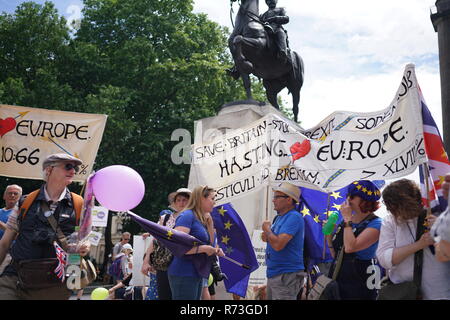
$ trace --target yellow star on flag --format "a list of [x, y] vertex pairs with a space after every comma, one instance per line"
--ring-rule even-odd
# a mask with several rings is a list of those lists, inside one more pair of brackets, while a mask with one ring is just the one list
[[231, 230], [231, 226], [233, 225], [229, 219], [224, 225], [224, 228], [230, 230]]
[[442, 185], [445, 179], [445, 177], [443, 176], [439, 176], [439, 183], [438, 181], [437, 185]]
[[305, 206], [301, 212], [301, 213], [304, 215], [302, 216], [311, 215], [310, 212], [310, 210]]
[[172, 230], [168, 230], [167, 233], [167, 239], [170, 240], [171, 240], [171, 238], [174, 233], [173, 234]]
[[317, 223], [319, 223], [319, 215], [318, 215], [314, 217], [313, 220]]
[[223, 216], [224, 216], [225, 212], [226, 212], [228, 211], [223, 209], [225, 208], [221, 207], [222, 208], [218, 209], [219, 214]]
[[231, 239], [226, 235], [224, 236], [222, 236], [222, 243], [226, 243], [224, 244], [228, 245], [228, 241]]
[[340, 192], [332, 192], [332, 194], [330, 196], [335, 198], [336, 201], [338, 198], [342, 198], [342, 196], [340, 196]]
[[331, 207], [334, 208], [337, 210], [341, 210], [340, 209], [342, 205], [335, 204]]
[[229, 255], [235, 250], [231, 247], [227, 247], [225, 251], [227, 255]]

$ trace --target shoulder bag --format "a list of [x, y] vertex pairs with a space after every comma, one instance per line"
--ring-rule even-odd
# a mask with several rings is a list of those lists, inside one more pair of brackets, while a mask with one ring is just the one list
[[[153, 250], [149, 258], [150, 260], [150, 264], [158, 271], [167, 271], [169, 266], [173, 259], [173, 255], [171, 251], [164, 246], [160, 244], [157, 240], [153, 240]], [[165, 226], [166, 225], [169, 218], [170, 218], [170, 214], [168, 214], [164, 217], [163, 226]]]

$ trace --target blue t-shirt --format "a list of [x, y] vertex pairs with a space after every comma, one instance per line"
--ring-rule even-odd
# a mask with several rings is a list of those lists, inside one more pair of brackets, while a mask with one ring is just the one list
[[[12, 213], [13, 209], [6, 210], [2, 208], [1, 210], [0, 208], [0, 221], [1, 221], [6, 224], [7, 221], [10, 214]], [[4, 232], [5, 231], [0, 229], [0, 240], [3, 236]]]
[[[206, 243], [210, 243], [209, 235], [206, 228], [196, 217], [192, 210], [186, 210], [181, 213], [176, 220], [174, 228], [180, 226], [185, 227], [190, 229], [190, 235]], [[168, 269], [168, 275], [179, 276], [201, 278], [201, 277], [196, 270], [194, 265], [190, 259], [184, 256], [182, 257], [178, 257], [174, 256], [174, 258], [171, 263]]]
[[271, 228], [273, 233], [277, 235], [285, 233], [294, 236], [281, 251], [276, 251], [267, 243], [266, 253], [267, 277], [271, 278], [284, 273], [296, 272], [304, 269], [303, 253], [304, 243], [304, 221], [302, 216], [299, 212], [292, 210], [283, 215], [278, 216]]
[[[378, 245], [378, 241], [377, 241], [369, 247], [363, 250], [356, 252], [355, 253], [356, 258], [359, 259], [364, 260], [368, 260], [372, 259], [376, 257], [376, 252]], [[378, 217], [370, 221], [364, 229], [364, 230], [368, 228], [373, 228], [379, 230], [381, 229], [382, 221], [382, 219]], [[352, 229], [355, 230], [359, 225], [360, 224], [352, 223]]]

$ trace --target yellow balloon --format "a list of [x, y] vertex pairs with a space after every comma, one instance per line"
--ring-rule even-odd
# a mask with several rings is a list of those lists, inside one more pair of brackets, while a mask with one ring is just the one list
[[95, 289], [94, 289], [91, 294], [91, 299], [94, 300], [105, 300], [109, 295], [109, 291], [105, 288], [100, 287]]
[[208, 280], [208, 287], [212, 285], [211, 284], [213, 283], [213, 278], [212, 274], [210, 274]]

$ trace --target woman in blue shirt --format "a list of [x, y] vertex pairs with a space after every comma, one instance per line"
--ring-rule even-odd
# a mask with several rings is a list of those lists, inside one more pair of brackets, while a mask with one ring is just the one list
[[339, 291], [341, 299], [348, 300], [352, 299], [369, 300], [375, 300], [377, 296], [377, 291], [375, 287], [368, 287], [367, 280], [372, 273], [368, 271], [368, 267], [374, 264], [379, 239], [382, 220], [373, 213], [380, 207], [379, 200], [382, 194], [377, 187], [371, 182], [367, 180], [360, 180], [353, 183], [348, 187], [347, 199], [341, 208], [341, 213], [343, 218], [343, 222], [339, 227], [333, 240], [333, 244], [336, 254], [344, 246], [344, 254], [342, 264], [336, 280], [339, 286]]
[[[176, 221], [174, 229], [188, 234], [207, 244], [212, 244], [214, 237], [214, 230], [213, 221], [210, 213], [213, 209], [215, 202], [214, 198], [216, 194], [215, 190], [206, 186], [198, 186], [192, 193], [186, 208], [179, 216]], [[175, 256], [168, 269], [168, 274], [173, 300], [200, 300], [201, 296], [203, 279], [196, 269], [193, 262], [185, 255], [198, 254], [202, 254], [224, 256], [223, 252], [220, 248], [216, 248], [211, 245], [202, 245], [194, 247], [190, 250], [182, 257]]]

